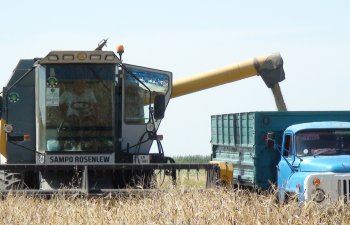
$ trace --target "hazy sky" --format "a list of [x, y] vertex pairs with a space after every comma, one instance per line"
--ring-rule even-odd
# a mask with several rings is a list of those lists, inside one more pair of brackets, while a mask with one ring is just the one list
[[[93, 50], [101, 39], [110, 38], [106, 50], [115, 50], [116, 45], [121, 44], [125, 46], [124, 62], [171, 71], [175, 79], [253, 58], [257, 56], [274, 52], [281, 52], [287, 79], [280, 84], [289, 110], [350, 110], [350, 28], [350, 1], [344, 1], [233, 1], [184, 0], [172, 1], [87, 1], [42, 1], [3, 1], [0, 10], [0, 63], [0, 86], [5, 86], [19, 59], [26, 58], [42, 57], [52, 50]], [[259, 76], [170, 100], [160, 131], [164, 136], [163, 146], [166, 155], [210, 154], [210, 115], [254, 111], [272, 111], [276, 109], [271, 92]]]

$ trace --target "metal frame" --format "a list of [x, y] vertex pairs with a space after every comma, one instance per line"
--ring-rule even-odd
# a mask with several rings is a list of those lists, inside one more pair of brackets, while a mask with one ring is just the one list
[[0, 165], [0, 170], [9, 170], [12, 172], [26, 172], [31, 171], [36, 172], [52, 170], [55, 171], [64, 170], [62, 171], [78, 170], [82, 171], [82, 183], [81, 188], [48, 190], [32, 189], [20, 189], [4, 190], [0, 191], [0, 194], [4, 195], [11, 194], [17, 195], [18, 194], [44, 196], [51, 196], [55, 194], [65, 195], [88, 196], [94, 195], [111, 196], [115, 196], [121, 194], [134, 194], [152, 192], [160, 189], [102, 189], [93, 191], [89, 188], [88, 173], [89, 170], [96, 170], [100, 171], [107, 170], [120, 170], [124, 171], [131, 170], [139, 171], [146, 170], [203, 170], [207, 171], [207, 181], [206, 188], [215, 187], [217, 183], [219, 174], [219, 167], [215, 164], [177, 164], [161, 163], [143, 164], [121, 163], [113, 164], [105, 165], [107, 164], [85, 165], [82, 164], [78, 165], [54, 165], [44, 164], [40, 165], [34, 164], [14, 164]]

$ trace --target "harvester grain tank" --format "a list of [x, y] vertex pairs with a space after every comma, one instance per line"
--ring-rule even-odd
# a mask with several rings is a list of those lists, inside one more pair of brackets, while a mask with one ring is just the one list
[[[210, 164], [188, 165], [176, 164], [172, 158], [165, 156], [161, 143], [161, 137], [157, 131], [170, 98], [198, 91], [251, 76], [259, 73], [270, 88], [284, 79], [283, 62], [279, 55], [265, 56], [212, 73], [200, 76], [194, 76], [186, 81], [173, 81], [172, 72], [123, 63], [120, 59], [123, 51], [118, 51], [119, 58], [113, 51], [102, 51], [103, 41], [95, 51], [53, 51], [43, 58], [27, 59], [20, 60], [3, 92], [1, 112], [0, 151], [1, 155], [0, 176], [0, 187], [3, 192], [10, 189], [21, 189], [25, 187], [27, 191], [51, 193], [59, 191], [63, 187], [75, 192], [86, 193], [109, 193], [128, 187], [138, 186], [141, 182], [144, 188], [150, 188], [155, 170], [166, 170], [176, 180], [176, 170], [185, 169], [204, 169], [212, 173], [216, 166]], [[152, 142], [157, 142], [158, 153], [150, 153]]]

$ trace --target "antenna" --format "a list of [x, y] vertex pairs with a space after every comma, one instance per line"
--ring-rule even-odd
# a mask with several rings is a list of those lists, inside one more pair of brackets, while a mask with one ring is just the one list
[[103, 47], [108, 46], [106, 44], [108, 40], [108, 38], [106, 39], [102, 39], [99, 43], [96, 49], [94, 50], [102, 50]]

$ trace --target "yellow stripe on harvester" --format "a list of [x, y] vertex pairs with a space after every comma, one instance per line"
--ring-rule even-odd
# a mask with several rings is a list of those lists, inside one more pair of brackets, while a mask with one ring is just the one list
[[210, 164], [217, 164], [219, 166], [220, 170], [219, 179], [223, 184], [230, 185], [232, 181], [233, 177], [233, 164], [228, 162], [216, 161], [210, 161]]
[[7, 158], [7, 151], [6, 138], [6, 134], [4, 128], [4, 127], [6, 123], [7, 122], [3, 119], [1, 119], [0, 122], [0, 153], [3, 157]]

